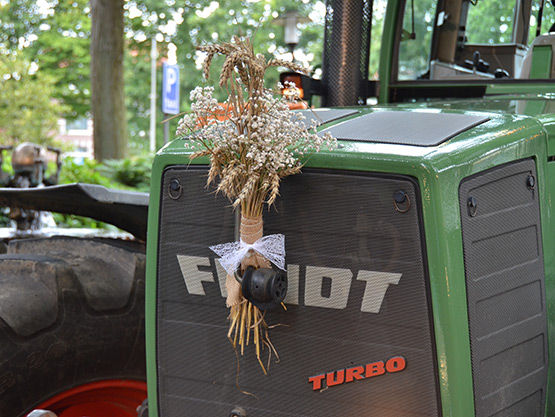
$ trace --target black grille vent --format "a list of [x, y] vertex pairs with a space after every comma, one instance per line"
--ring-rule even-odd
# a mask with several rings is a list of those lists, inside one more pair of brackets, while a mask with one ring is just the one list
[[471, 345], [471, 350], [476, 416], [524, 416], [528, 417], [543, 416], [547, 373], [547, 346], [544, 278], [538, 196], [535, 186], [535, 166], [533, 160], [525, 160], [500, 167], [471, 178], [461, 183], [460, 198]]
[[[205, 189], [206, 169], [175, 167], [165, 170], [162, 183], [157, 290], [157, 356], [159, 399], [159, 415], [165, 417], [200, 416], [228, 416], [237, 405], [246, 410], [249, 417], [322, 416], [393, 417], [435, 416], [439, 415], [437, 374], [427, 286], [417, 184], [407, 177], [306, 170], [302, 174], [284, 179], [276, 208], [264, 213], [265, 234], [283, 233], [286, 237], [289, 290], [285, 301], [289, 310], [275, 309], [265, 313], [269, 324], [283, 324], [271, 330], [271, 339], [282, 359], [279, 364], [272, 363], [268, 377], [263, 375], [250, 345], [241, 361], [239, 383], [241, 388], [256, 395], [258, 399], [242, 394], [236, 386], [237, 365], [235, 353], [227, 340], [228, 314], [222, 292], [225, 277], [207, 246], [234, 240], [234, 216], [227, 200]], [[406, 369], [318, 390], [308, 379], [313, 376], [390, 359], [401, 355], [406, 361]], [[406, 200], [395, 208], [393, 196], [406, 194]]]

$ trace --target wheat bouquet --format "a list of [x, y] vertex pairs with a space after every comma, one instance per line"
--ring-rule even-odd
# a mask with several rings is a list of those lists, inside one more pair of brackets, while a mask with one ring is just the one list
[[[262, 54], [255, 54], [251, 40], [234, 37], [230, 43], [201, 46], [196, 49], [205, 53], [204, 76], [208, 79], [212, 58], [219, 53], [225, 57], [218, 84], [227, 90], [228, 99], [222, 104], [214, 96], [214, 88], [210, 86], [195, 88], [190, 95], [192, 112], [185, 115], [179, 122], [176, 135], [187, 138], [185, 146], [191, 150], [190, 159], [209, 156], [210, 164], [207, 185], [216, 182], [216, 190], [229, 198], [234, 208], [241, 210], [240, 242], [211, 247], [218, 255], [231, 250], [233, 260], [224, 262], [222, 257], [220, 261], [228, 273], [226, 282], [227, 296], [226, 304], [230, 309], [228, 337], [236, 351], [244, 352], [245, 346], [252, 342], [255, 346], [256, 356], [265, 374], [269, 364], [265, 367], [261, 359], [261, 351], [267, 347], [270, 356], [277, 353], [269, 338], [267, 325], [263, 312], [243, 297], [240, 285], [234, 277], [234, 272], [250, 266], [257, 268], [270, 266], [269, 257], [278, 268], [285, 269], [284, 250], [284, 237], [278, 234], [263, 238], [263, 222], [262, 217], [264, 205], [271, 206], [279, 195], [280, 180], [287, 176], [299, 173], [306, 156], [323, 148], [333, 148], [336, 142], [329, 134], [320, 136], [316, 132], [316, 125], [306, 126], [300, 113], [289, 111], [288, 100], [295, 100], [295, 94], [277, 98], [268, 90], [264, 88], [264, 74], [269, 67], [282, 66], [294, 71], [304, 71], [298, 64], [277, 59], [266, 60]], [[283, 246], [283, 253], [273, 258], [263, 250], [259, 250], [257, 244], [267, 237], [269, 246]]]

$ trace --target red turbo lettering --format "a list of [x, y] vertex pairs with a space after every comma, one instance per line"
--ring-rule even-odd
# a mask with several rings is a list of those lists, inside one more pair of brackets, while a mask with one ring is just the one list
[[366, 365], [366, 375], [365, 375], [367, 378], [375, 376], [383, 375], [385, 372], [384, 366], [384, 362], [382, 361], [378, 361], [380, 362], [371, 363]]
[[313, 390], [317, 390], [321, 389], [322, 381], [326, 376], [325, 374], [321, 374], [323, 375], [312, 376], [314, 377], [309, 377], [309, 382], [312, 382], [313, 384]]
[[[359, 380], [370, 378], [388, 373], [394, 373], [399, 372], [405, 369], [407, 364], [406, 359], [401, 356], [397, 356], [389, 359], [384, 363], [384, 361], [380, 361], [369, 363], [363, 366], [357, 366], [345, 369], [330, 372], [307, 378], [311, 384], [314, 391], [323, 389]], [[322, 387], [324, 380], [327, 387]]]
[[[345, 379], [345, 370], [338, 370], [340, 371], [331, 372], [326, 374], [326, 383], [328, 387], [343, 384]], [[338, 374], [335, 376], [334, 378], [334, 374]]]
[[348, 368], [346, 371], [346, 376], [345, 381], [346, 383], [351, 382], [355, 379], [359, 380], [364, 379], [364, 374], [365, 368], [362, 366], [356, 366], [358, 367]]
[[406, 367], [406, 360], [402, 357], [395, 357], [390, 359], [389, 359], [386, 364], [386, 368], [387, 372], [392, 373], [401, 371], [405, 369]]

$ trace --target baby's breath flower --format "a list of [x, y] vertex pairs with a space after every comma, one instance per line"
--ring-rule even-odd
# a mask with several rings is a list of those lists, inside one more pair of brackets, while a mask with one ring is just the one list
[[[293, 83], [286, 82], [284, 87], [288, 93], [280, 97], [276, 97], [268, 90], [260, 88], [261, 83], [252, 86], [250, 97], [248, 86], [244, 82], [251, 82], [250, 77], [238, 77], [236, 71], [230, 74], [237, 83], [234, 91], [235, 97], [231, 97], [221, 105], [213, 95], [215, 89], [210, 86], [194, 88], [190, 93], [192, 113], [184, 116], [179, 122], [176, 133], [179, 136], [187, 136], [186, 147], [194, 151], [210, 150], [212, 163], [221, 164], [220, 168], [216, 170], [220, 177], [219, 189], [237, 204], [245, 199], [248, 192], [258, 189], [252, 184], [253, 178], [259, 178], [259, 186], [273, 182], [277, 179], [299, 172], [304, 157], [313, 152], [319, 152], [323, 147], [332, 148], [336, 147], [335, 140], [328, 134], [319, 137], [316, 128], [318, 123], [313, 121], [307, 126], [304, 122], [306, 116], [289, 110], [288, 101], [298, 100], [299, 91]], [[230, 171], [225, 169], [230, 163], [235, 167], [241, 166], [245, 178], [238, 178], [234, 169], [234, 181], [224, 181], [223, 175]], [[264, 58], [256, 55], [256, 64], [258, 69]], [[239, 103], [238, 108], [234, 108], [230, 103]], [[239, 94], [246, 99], [242, 103]]]

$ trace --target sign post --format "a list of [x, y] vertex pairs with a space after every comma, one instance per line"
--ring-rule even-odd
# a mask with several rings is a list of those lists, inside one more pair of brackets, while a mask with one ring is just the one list
[[[179, 114], [179, 70], [178, 66], [173, 64], [163, 63], [163, 79], [162, 110], [166, 120], [168, 115], [172, 115]], [[168, 143], [169, 131], [169, 122], [164, 123], [164, 144]]]
[[150, 101], [150, 132], [149, 136], [150, 142], [150, 152], [154, 153], [156, 149], [156, 137], [155, 139], [156, 131], [156, 72], [157, 50], [157, 42], [155, 37], [152, 38], [151, 53], [151, 78]]

